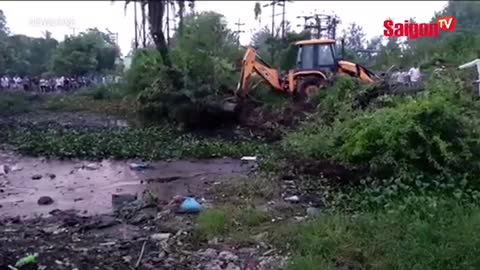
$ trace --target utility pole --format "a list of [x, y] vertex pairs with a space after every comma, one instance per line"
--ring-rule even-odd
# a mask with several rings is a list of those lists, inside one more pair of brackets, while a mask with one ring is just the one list
[[241, 19], [239, 18], [237, 23], [234, 24], [237, 26], [237, 30], [233, 32], [236, 34], [237, 34], [237, 41], [239, 47], [240, 45], [240, 33], [244, 33], [246, 31], [241, 30], [241, 26], [244, 26], [245, 24], [246, 23], [241, 23]]
[[[279, 2], [282, 0], [274, 0], [267, 4], [264, 4], [263, 7], [266, 7], [271, 6], [272, 8], [272, 22], [271, 31], [272, 39], [275, 39], [275, 16], [280, 14], [275, 14], [275, 6], [277, 5], [281, 5]], [[275, 53], [274, 42], [272, 42], [271, 45], [271, 61], [273, 64]]]
[[282, 11], [282, 39], [285, 39], [286, 35], [286, 23], [285, 19], [286, 11], [286, 0], [282, 0], [282, 4], [281, 4], [283, 8]]
[[171, 30], [173, 30], [173, 32], [176, 32], [177, 28], [176, 17], [177, 19], [178, 15], [176, 12], [175, 7], [175, 2], [171, 0], [167, 0], [167, 13], [168, 15], [166, 19], [167, 23], [166, 25], [167, 29], [168, 38], [167, 39], [167, 43], [170, 44], [170, 39], [171, 41], [170, 34]]
[[170, 44], [170, 12], [170, 2], [171, 1], [167, 0], [166, 5], [166, 24], [167, 40], [167, 44]]
[[147, 7], [145, 2], [140, 2], [142, 13], [142, 33], [141, 31], [142, 39], [142, 47], [145, 48], [147, 47], [147, 29], [146, 31], [147, 25], [147, 16], [146, 9]]
[[133, 2], [134, 6], [134, 18], [135, 34], [135, 49], [138, 49], [138, 31], [137, 14], [137, 2], [135, 1]]

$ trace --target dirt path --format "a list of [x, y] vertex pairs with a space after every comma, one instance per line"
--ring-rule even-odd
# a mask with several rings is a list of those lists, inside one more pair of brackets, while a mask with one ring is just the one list
[[[31, 217], [38, 215], [44, 215], [55, 209], [66, 210], [73, 209], [84, 215], [91, 215], [108, 213], [112, 211], [112, 194], [134, 194], [140, 197], [145, 190], [151, 191], [159, 200], [168, 201], [175, 195], [189, 195], [200, 196], [212, 186], [221, 181], [227, 181], [235, 177], [247, 174], [250, 170], [251, 166], [232, 159], [218, 159], [203, 161], [182, 161], [160, 162], [150, 163], [151, 168], [137, 170], [130, 168], [131, 162], [105, 160], [100, 162], [47, 160], [39, 158], [23, 157], [9, 152], [0, 152], [0, 166], [6, 168], [7, 173], [0, 176], [0, 217], [12, 216]], [[53, 203], [45, 205], [38, 205], [38, 199], [46, 195], [53, 199]]]

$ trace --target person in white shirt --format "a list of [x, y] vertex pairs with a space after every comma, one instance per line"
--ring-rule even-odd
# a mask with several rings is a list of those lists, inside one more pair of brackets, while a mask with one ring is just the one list
[[60, 91], [63, 90], [64, 81], [64, 77], [63, 76], [61, 77], [56, 79], [56, 86], [55, 84], [56, 90]]
[[402, 71], [403, 67], [401, 67], [397, 78], [397, 82], [403, 84], [409, 83], [408, 82], [408, 73], [406, 71]]
[[413, 67], [410, 69], [408, 73], [410, 77], [410, 81], [413, 83], [417, 83], [420, 79], [421, 74], [417, 63], [415, 63]]
[[46, 79], [42, 78], [39, 80], [40, 90], [42, 93], [46, 93], [47, 92], [48, 84]]
[[8, 85], [9, 81], [7, 77], [2, 77], [1, 80], [1, 88], [4, 90], [8, 89]]
[[480, 96], [480, 59], [478, 58], [470, 62], [464, 64], [460, 66], [459, 65], [459, 69], [463, 69], [471, 67], [475, 67], [476, 65], [478, 75], [478, 79], [473, 83], [476, 83], [478, 86], [478, 93]]
[[17, 76], [16, 75], [16, 79], [14, 79], [15, 83], [15, 87], [16, 89], [20, 89], [22, 88], [23, 80], [21, 77]]

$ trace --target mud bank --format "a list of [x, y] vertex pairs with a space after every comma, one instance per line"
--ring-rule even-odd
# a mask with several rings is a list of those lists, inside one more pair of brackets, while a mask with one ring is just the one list
[[[167, 201], [177, 194], [200, 196], [214, 185], [247, 174], [252, 168], [252, 164], [242, 164], [240, 160], [224, 159], [157, 162], [149, 163], [150, 167], [145, 169], [137, 170], [130, 167], [132, 161], [118, 161], [104, 160], [100, 162], [51, 160], [19, 156], [10, 152], [0, 152], [0, 166], [6, 165], [8, 173], [0, 175], [0, 217], [6, 217], [19, 216], [23, 218], [29, 218], [41, 215], [45, 216], [54, 209], [65, 210], [75, 209], [80, 215], [92, 215], [108, 213], [112, 211], [112, 194], [135, 194], [140, 199], [145, 190], [152, 192], [160, 201]], [[38, 200], [45, 196], [52, 198], [54, 203], [39, 206]]]

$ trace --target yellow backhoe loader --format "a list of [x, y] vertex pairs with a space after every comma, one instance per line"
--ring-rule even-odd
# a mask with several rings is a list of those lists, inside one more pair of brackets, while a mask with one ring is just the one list
[[[296, 42], [295, 45], [299, 47], [297, 55], [296, 65], [294, 69], [290, 70], [284, 75], [261, 59], [253, 48], [248, 47], [243, 58], [240, 81], [237, 86], [236, 94], [238, 98], [243, 99], [246, 97], [248, 89], [248, 81], [252, 74], [256, 73], [276, 91], [287, 93], [300, 97], [302, 99], [308, 98], [314, 90], [318, 89], [331, 80], [335, 74], [346, 74], [358, 78], [361, 82], [372, 83], [378, 81], [380, 78], [363, 66], [337, 58], [336, 51], [336, 41], [332, 39], [312, 39]], [[344, 51], [342, 42], [342, 53]]]

